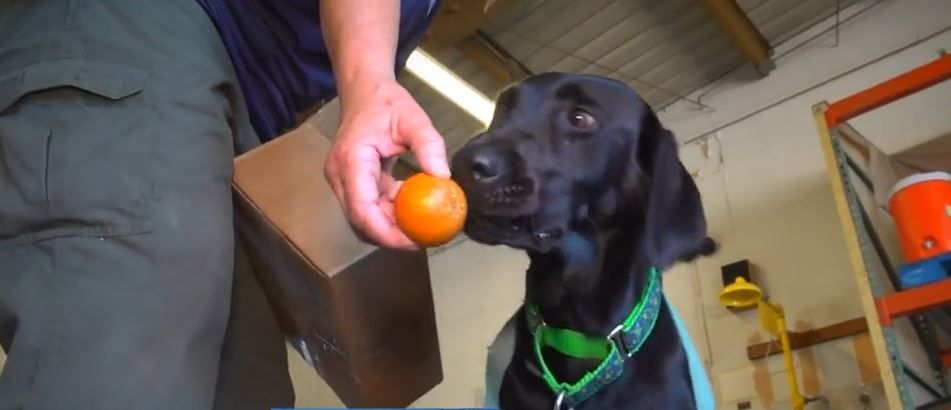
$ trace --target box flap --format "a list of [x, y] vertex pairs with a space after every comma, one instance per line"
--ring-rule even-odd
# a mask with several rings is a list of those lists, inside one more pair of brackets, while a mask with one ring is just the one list
[[323, 175], [324, 163], [331, 147], [331, 142], [309, 123], [304, 123], [301, 127], [242, 155], [235, 159], [234, 188], [255, 208], [313, 265], [324, 275], [332, 276], [374, 250], [373, 246], [360, 241], [353, 232], [336, 197]]

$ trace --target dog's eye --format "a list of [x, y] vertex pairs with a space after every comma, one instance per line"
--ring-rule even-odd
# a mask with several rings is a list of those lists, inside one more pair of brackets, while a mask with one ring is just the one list
[[582, 130], [594, 130], [597, 126], [597, 122], [591, 114], [581, 109], [575, 109], [569, 112], [568, 120], [572, 127]]

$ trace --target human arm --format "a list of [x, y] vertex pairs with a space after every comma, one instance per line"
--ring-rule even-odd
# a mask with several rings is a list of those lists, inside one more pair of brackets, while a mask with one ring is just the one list
[[393, 200], [399, 186], [382, 166], [406, 151], [411, 151], [425, 172], [439, 177], [449, 177], [449, 169], [443, 140], [424, 111], [406, 90], [397, 82], [394, 70], [398, 40], [400, 4], [399, 0], [321, 0], [320, 5], [322, 28], [333, 66], [341, 103], [341, 119], [336, 141], [327, 162], [325, 174], [356, 232], [365, 240], [385, 247], [408, 249], [415, 246], [396, 226], [393, 214]]

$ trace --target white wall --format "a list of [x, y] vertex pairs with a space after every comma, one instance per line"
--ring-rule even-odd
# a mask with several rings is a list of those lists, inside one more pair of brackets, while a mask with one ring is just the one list
[[[747, 361], [744, 351], [748, 341], [759, 333], [755, 312], [731, 314], [717, 304], [716, 295], [722, 287], [718, 268], [723, 264], [746, 257], [761, 269], [765, 289], [773, 299], [785, 304], [790, 326], [800, 322], [813, 328], [863, 316], [825, 173], [825, 167], [810, 109], [814, 103], [841, 98], [936, 58], [938, 48], [951, 48], [951, 9], [949, 1], [895, 0], [874, 7], [840, 27], [838, 47], [833, 46], [834, 33], [818, 38], [777, 61], [778, 69], [764, 80], [742, 83], [740, 73], [692, 96], [713, 109], [698, 110], [692, 103], [680, 102], [661, 114], [663, 121], [687, 144], [681, 153], [689, 169], [701, 171], [697, 181], [702, 190], [713, 233], [724, 243], [721, 253], [690, 268], [699, 278], [699, 290], [667, 287], [668, 292], [687, 295], [700, 293], [701, 306], [694, 306], [692, 332], [707, 360], [723, 408], [735, 408], [734, 402], [751, 400], [756, 408], [783, 407], [788, 394], [779, 358], [767, 360], [765, 366]], [[851, 121], [854, 125], [887, 152], [894, 152], [951, 131], [951, 118], [946, 114], [951, 106], [951, 84], [945, 84]], [[801, 378], [808, 378], [806, 392], [828, 395], [835, 409], [860, 408], [857, 397], [864, 390], [881, 399], [873, 380], [862, 386], [855, 350], [857, 345], [868, 341], [846, 339], [805, 350], [796, 359]], [[776, 50], [779, 56], [802, 41], [795, 39]], [[843, 13], [843, 20], [870, 3], [862, 2]], [[769, 382], [756, 386], [763, 373], [771, 374]], [[799, 38], [808, 38], [823, 28], [819, 26]], [[705, 145], [709, 147], [709, 158], [703, 154]], [[686, 295], [678, 300], [691, 301]]]

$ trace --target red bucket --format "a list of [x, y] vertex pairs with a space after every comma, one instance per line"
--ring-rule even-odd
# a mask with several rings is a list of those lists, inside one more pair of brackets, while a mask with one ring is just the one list
[[951, 174], [944, 172], [930, 172], [912, 175], [899, 181], [892, 190], [889, 196], [889, 211], [894, 219], [904, 261], [907, 265], [913, 263], [946, 253], [951, 252]]

